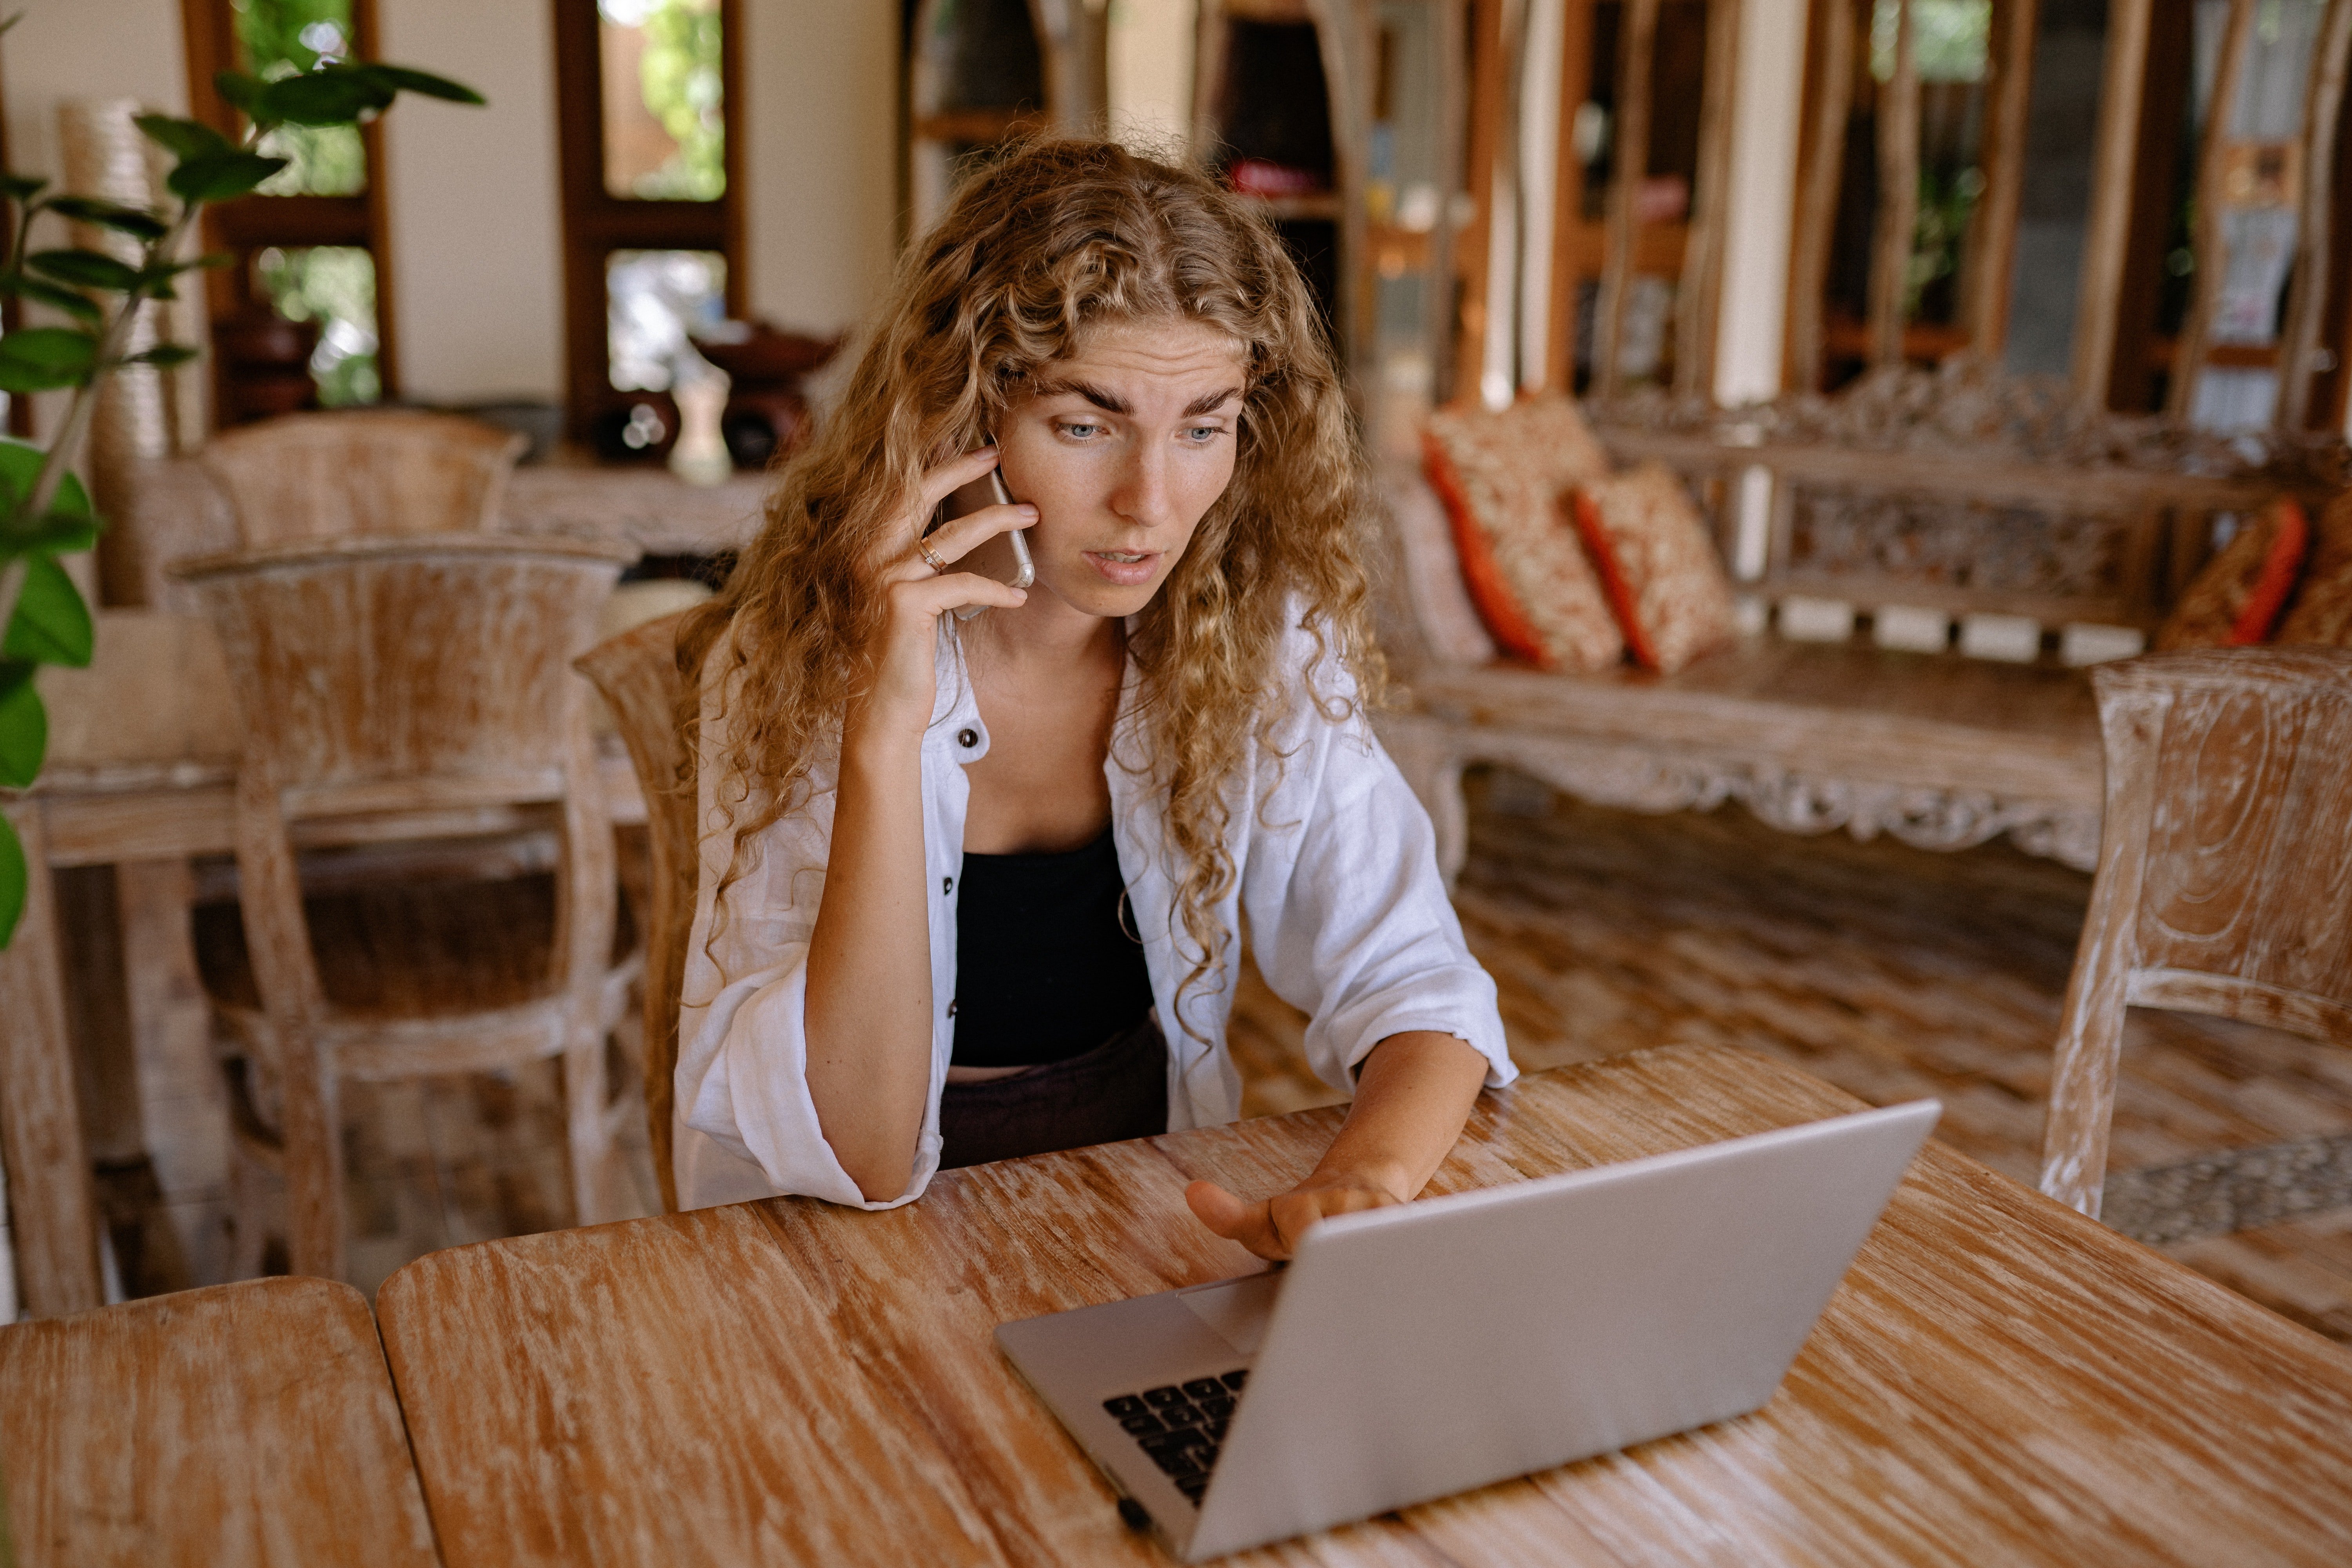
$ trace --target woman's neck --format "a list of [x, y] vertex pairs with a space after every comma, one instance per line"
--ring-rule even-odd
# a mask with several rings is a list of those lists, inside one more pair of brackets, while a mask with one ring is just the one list
[[1029, 603], [1017, 609], [992, 609], [962, 628], [967, 660], [1006, 671], [1054, 670], [1072, 672], [1096, 666], [1124, 668], [1125, 637], [1122, 621], [1086, 615], [1040, 591], [1033, 590]]

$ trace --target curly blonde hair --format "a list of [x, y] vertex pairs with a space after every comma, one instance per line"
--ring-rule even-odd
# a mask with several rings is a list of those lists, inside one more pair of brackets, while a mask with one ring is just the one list
[[[781, 471], [760, 532], [719, 595], [692, 614], [679, 635], [679, 667], [691, 689], [699, 671], [740, 702], [712, 756], [722, 772], [714, 792], [734, 840], [717, 902], [745, 871], [751, 840], [808, 797], [810, 764], [872, 674], [863, 651], [877, 647], [887, 608], [874, 572], [914, 546], [903, 522], [925, 470], [978, 445], [1031, 375], [1075, 353], [1087, 329], [1104, 322], [1202, 321], [1230, 334], [1243, 353], [1246, 378], [1234, 476], [1129, 637], [1173, 852], [1177, 913], [1197, 955], [1180, 994], [1221, 964], [1232, 937], [1213, 912], [1236, 874], [1225, 843], [1231, 780], [1254, 736], [1269, 736], [1297, 696], [1273, 664], [1294, 617], [1355, 678], [1355, 702], [1378, 702], [1385, 673], [1371, 636], [1361, 530], [1367, 492], [1348, 406], [1312, 297], [1283, 245], [1257, 209], [1198, 171], [1141, 157], [1108, 142], [1057, 138], [1017, 144], [971, 176], [934, 230], [908, 248], [845, 394], [814, 441]], [[712, 648], [726, 649], [732, 669], [702, 671]], [[1311, 695], [1336, 721], [1352, 704]], [[686, 725], [700, 714], [690, 689]]]

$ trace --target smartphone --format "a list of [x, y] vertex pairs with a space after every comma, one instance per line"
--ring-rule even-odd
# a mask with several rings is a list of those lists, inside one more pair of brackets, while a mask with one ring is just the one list
[[[954, 563], [953, 570], [976, 574], [1016, 588], [1026, 589], [1034, 580], [1034, 563], [1024, 539], [1025, 530], [1013, 530], [987, 539]], [[981, 478], [953, 490], [941, 503], [932, 528], [992, 505], [1012, 505], [1014, 500], [1004, 482], [1001, 468], [994, 468]], [[977, 605], [964, 606], [953, 612], [960, 621], [969, 621], [989, 606]]]

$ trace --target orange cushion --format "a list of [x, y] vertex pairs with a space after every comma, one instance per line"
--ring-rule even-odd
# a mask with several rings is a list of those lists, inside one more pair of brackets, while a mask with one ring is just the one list
[[1623, 638], [1575, 530], [1561, 525], [1555, 500], [1563, 489], [1607, 473], [1607, 458], [1569, 398], [1549, 395], [1529, 397], [1497, 414], [1476, 408], [1442, 411], [1430, 416], [1423, 441], [1428, 476], [1449, 512], [1466, 587], [1503, 651], [1543, 668], [1591, 671], [1614, 664], [1622, 657]]
[[1699, 655], [1730, 640], [1735, 631], [1732, 591], [1696, 507], [1674, 472], [1653, 460], [1625, 474], [1587, 481], [1571, 493], [1569, 508], [1604, 583], [1632, 655], [1643, 665], [1671, 674]]
[[2282, 644], [2298, 643], [2352, 647], [2352, 490], [2336, 497], [2323, 515], [2304, 580], [2273, 640]]
[[2193, 581], [2158, 635], [2155, 647], [2158, 651], [2252, 645], [2266, 641], [2292, 589], [2308, 548], [2310, 530], [2302, 507], [2290, 498], [2282, 498], [2245, 522]]

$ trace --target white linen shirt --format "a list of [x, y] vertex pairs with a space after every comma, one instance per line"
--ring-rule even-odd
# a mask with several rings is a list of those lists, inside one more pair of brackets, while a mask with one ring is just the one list
[[[792, 1193], [866, 1208], [888, 1208], [919, 1197], [940, 1165], [939, 1103], [952, 1050], [957, 976], [957, 906], [969, 786], [962, 765], [987, 755], [990, 741], [965, 675], [952, 623], [942, 623], [934, 719], [920, 747], [933, 1026], [929, 1094], [908, 1189], [894, 1200], [867, 1201], [825, 1141], [805, 1078], [804, 1006], [807, 956], [828, 860], [838, 743], [812, 764], [810, 798], [758, 836], [756, 864], [728, 889], [728, 921], [711, 943], [714, 890], [730, 858], [732, 837], [715, 810], [718, 682], [705, 681], [698, 812], [703, 829], [697, 904], [683, 977], [673, 1164], [681, 1206], [691, 1208]], [[1273, 991], [1311, 1016], [1304, 1044], [1312, 1069], [1334, 1088], [1352, 1093], [1355, 1066], [1384, 1037], [1426, 1029], [1460, 1037], [1487, 1058], [1490, 1088], [1514, 1079], [1491, 979], [1469, 953], [1435, 866], [1433, 832], [1425, 813], [1358, 711], [1336, 722], [1306, 698], [1309, 679], [1328, 696], [1353, 697], [1352, 681], [1331, 658], [1314, 668], [1315, 638], [1294, 629], [1280, 656], [1298, 695], [1273, 744], [1253, 738], [1230, 792], [1225, 843], [1238, 874], [1213, 912], [1227, 932], [1247, 927], [1257, 964]], [[1224, 1041], [1237, 980], [1234, 950], [1182, 999], [1196, 1037], [1172, 1022], [1192, 949], [1174, 917], [1176, 886], [1163, 826], [1165, 787], [1148, 767], [1134, 665], [1129, 665], [1106, 768], [1119, 862], [1169, 1049], [1169, 1130], [1236, 1121], [1242, 1084]], [[721, 650], [707, 668], [731, 667]]]

